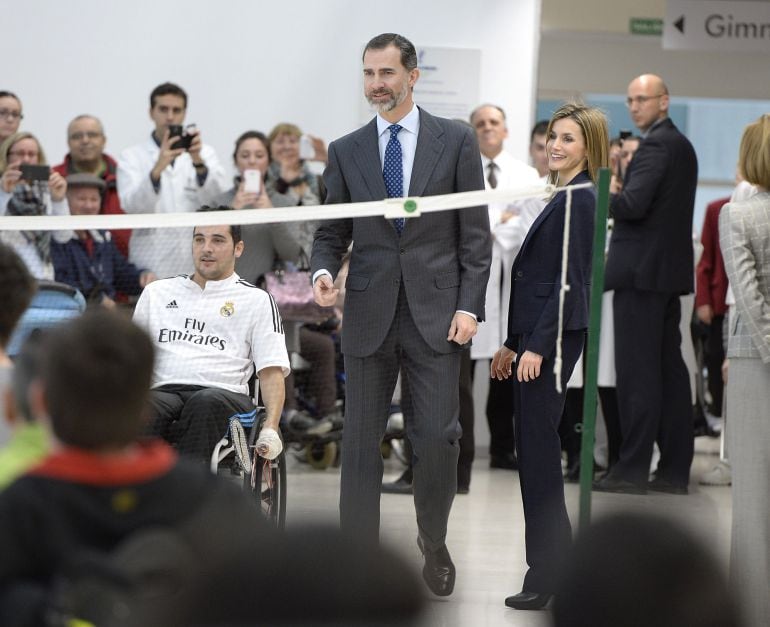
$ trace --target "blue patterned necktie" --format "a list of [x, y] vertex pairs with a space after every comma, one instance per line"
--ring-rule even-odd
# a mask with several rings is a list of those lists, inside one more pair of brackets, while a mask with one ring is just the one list
[[[398, 140], [397, 136], [402, 127], [396, 123], [388, 127], [390, 133], [390, 137], [386, 147], [384, 159], [383, 175], [387, 193], [389, 198], [398, 197], [403, 197], [403, 177], [402, 154], [401, 144]], [[396, 218], [393, 220], [396, 231], [400, 235], [403, 230], [405, 223], [405, 218]]]

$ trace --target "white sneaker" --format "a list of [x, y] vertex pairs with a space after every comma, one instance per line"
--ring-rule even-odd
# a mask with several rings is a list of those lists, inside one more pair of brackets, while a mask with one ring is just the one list
[[699, 484], [710, 486], [731, 486], [731, 468], [728, 462], [721, 461], [713, 468], [704, 474], [699, 481]]
[[715, 433], [720, 434], [722, 430], [723, 424], [723, 418], [718, 416], [713, 415], [707, 411], [704, 411], [706, 421], [709, 426]]
[[301, 411], [295, 411], [288, 420], [289, 427], [294, 431], [301, 434], [310, 435], [323, 435], [331, 431], [333, 427], [332, 422], [326, 418], [316, 419]]

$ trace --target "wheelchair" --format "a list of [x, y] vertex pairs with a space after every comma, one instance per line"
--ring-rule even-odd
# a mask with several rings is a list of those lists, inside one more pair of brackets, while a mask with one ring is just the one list
[[[292, 429], [288, 422], [282, 420], [281, 427], [284, 443], [315, 470], [322, 470], [339, 465], [340, 444], [342, 439], [342, 429], [335, 429], [322, 435], [312, 435]], [[295, 378], [295, 390], [297, 406], [303, 411], [316, 418], [320, 417], [313, 402], [308, 398], [308, 376], [312, 365], [295, 351], [290, 354], [292, 371]], [[337, 375], [337, 386], [338, 408], [340, 412], [344, 414], [344, 373], [340, 364]]]
[[211, 457], [210, 467], [213, 474], [218, 474], [220, 465], [229, 455], [234, 454], [232, 473], [242, 476], [243, 489], [255, 499], [263, 514], [271, 524], [280, 530], [284, 530], [286, 514], [286, 459], [283, 451], [272, 461], [258, 455], [256, 449], [256, 441], [265, 419], [265, 411], [263, 407], [257, 407], [250, 412], [233, 414], [228, 420], [227, 430], [215, 447]]
[[12, 357], [16, 356], [28, 335], [37, 330], [44, 331], [81, 315], [86, 310], [86, 301], [82, 294], [76, 289], [66, 284], [53, 281], [39, 280], [38, 288], [28, 308], [22, 316], [6, 347], [7, 354]]
[[381, 451], [383, 458], [387, 459], [393, 456], [401, 462], [404, 466], [408, 466], [410, 462], [407, 458], [405, 446], [406, 429], [405, 429], [403, 412], [398, 404], [391, 404], [386, 430], [381, 446]]

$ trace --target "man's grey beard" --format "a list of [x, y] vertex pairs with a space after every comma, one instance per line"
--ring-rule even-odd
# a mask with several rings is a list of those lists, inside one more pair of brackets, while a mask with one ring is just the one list
[[408, 85], [405, 89], [394, 97], [391, 97], [387, 102], [375, 103], [371, 97], [367, 97], [369, 104], [377, 109], [378, 113], [384, 113], [392, 110], [404, 102], [409, 92], [409, 88]]

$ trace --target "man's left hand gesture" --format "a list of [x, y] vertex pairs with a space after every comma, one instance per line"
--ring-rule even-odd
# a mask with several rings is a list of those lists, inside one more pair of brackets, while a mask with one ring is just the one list
[[466, 344], [477, 333], [478, 325], [477, 321], [471, 315], [461, 312], [456, 312], [453, 317], [447, 338], [448, 341], [453, 341], [461, 345]]

